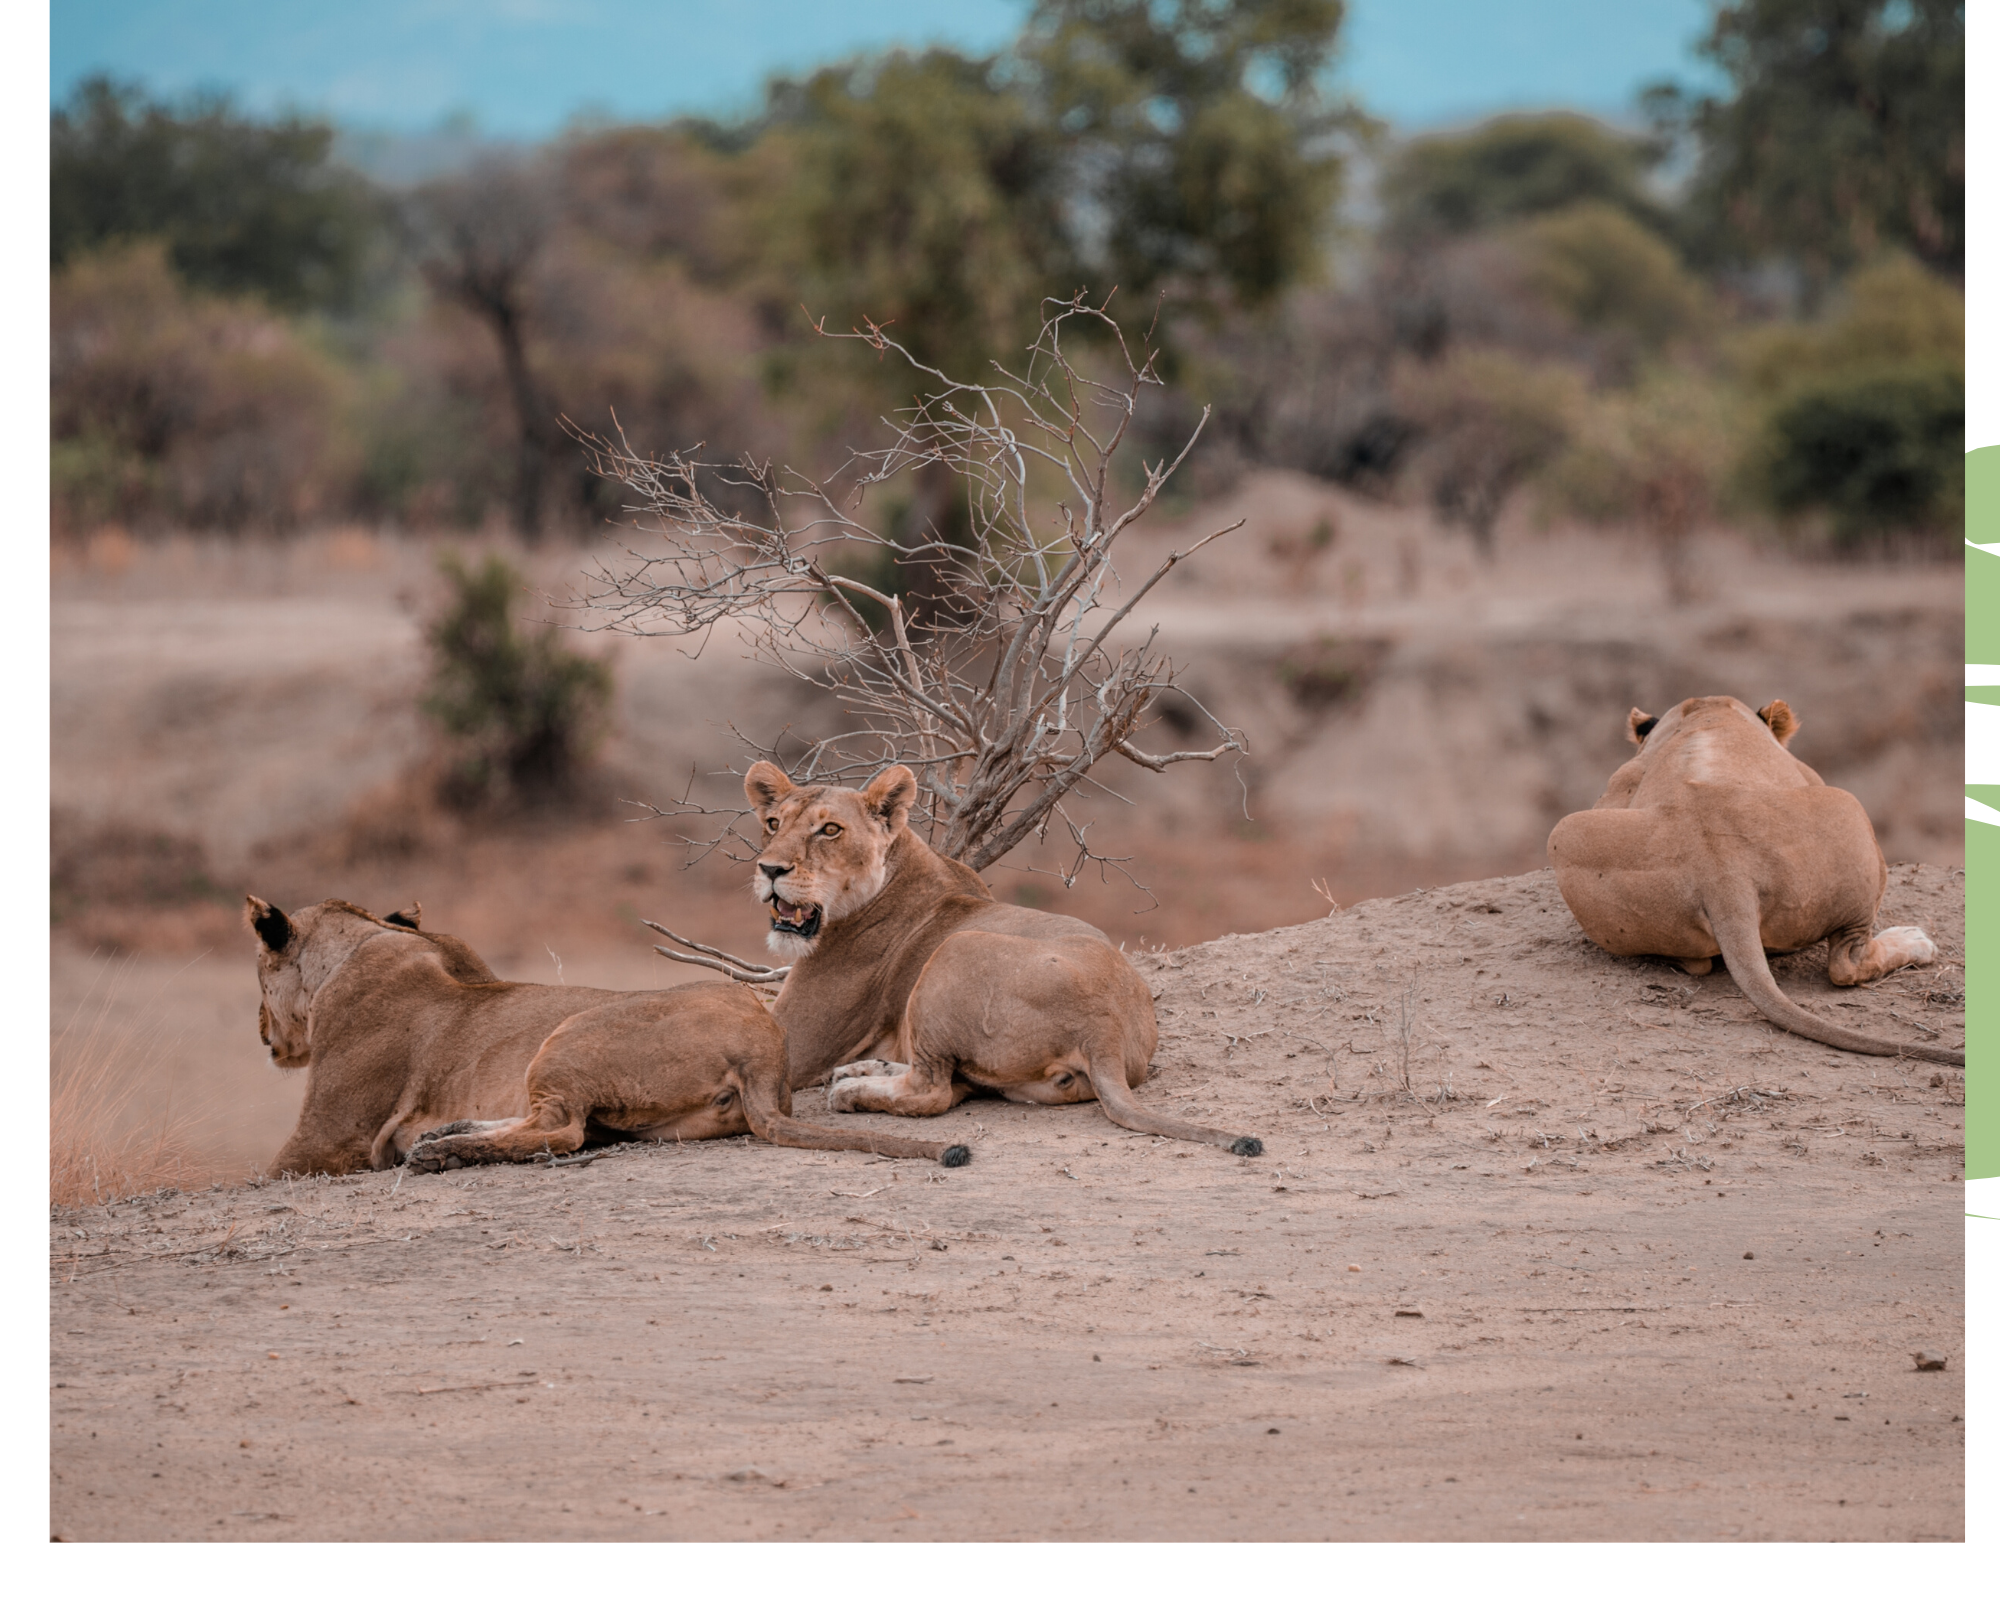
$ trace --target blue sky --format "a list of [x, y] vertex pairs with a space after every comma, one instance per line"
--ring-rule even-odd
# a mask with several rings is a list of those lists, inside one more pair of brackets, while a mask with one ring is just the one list
[[[793, 0], [334, 0], [54, 0], [51, 10], [51, 93], [59, 102], [79, 79], [97, 70], [139, 80], [157, 94], [220, 86], [258, 112], [294, 105], [357, 128], [410, 133], [435, 127], [453, 113], [469, 113], [483, 133], [510, 138], [542, 138], [580, 112], [644, 121], [685, 113], [729, 114], [753, 108], [763, 79], [864, 49], [939, 42], [974, 51], [997, 49], [1012, 36], [1027, 8], [1024, 0]], [[1699, 0], [1350, 0], [1340, 81], [1367, 106], [1403, 130], [1460, 121], [1509, 109], [1562, 104], [1612, 115], [1629, 113], [1636, 90], [1652, 78], [1701, 72], [1689, 49], [1712, 8]]]

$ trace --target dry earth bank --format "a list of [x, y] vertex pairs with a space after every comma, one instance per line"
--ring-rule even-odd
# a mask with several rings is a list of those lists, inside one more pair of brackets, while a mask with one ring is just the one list
[[[1032, 1110], [974, 1099], [925, 1130], [975, 1143], [965, 1171], [726, 1143], [612, 1149], [589, 1165], [269, 1184], [60, 1212], [52, 1219], [52, 1533], [66, 1539], [860, 1538], [1962, 1539], [1962, 1074], [1836, 1053], [1770, 1029], [1725, 976], [1606, 957], [1583, 941], [1544, 872], [1371, 901], [1308, 924], [1140, 956], [1163, 1015], [1157, 1076], [1142, 1096], [1265, 1137], [1263, 1160], [1123, 1134], [1091, 1106]], [[1942, 959], [1856, 992], [1826, 986], [1823, 949], [1773, 963], [1800, 1002], [1877, 1033], [1963, 1042], [1963, 874], [1898, 865], [1881, 917], [1929, 927]], [[1945, 1353], [1945, 1371], [1916, 1371], [1914, 1349]]]

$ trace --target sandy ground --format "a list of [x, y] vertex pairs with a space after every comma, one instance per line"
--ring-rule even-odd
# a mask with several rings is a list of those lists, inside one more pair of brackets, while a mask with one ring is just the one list
[[[1155, 1078], [1143, 1094], [1268, 1143], [1245, 1161], [1112, 1129], [1095, 1109], [967, 1102], [936, 1129], [977, 1149], [954, 1171], [741, 1143], [614, 1148], [586, 1166], [222, 1187], [52, 1215], [52, 1531], [62, 1538], [1962, 1538], [1962, 1074], [1840, 1055], [1771, 1030], [1724, 975], [1618, 960], [1594, 951], [1536, 872], [1549, 825], [1591, 801], [1625, 753], [1624, 711], [1696, 693], [1784, 696], [1805, 719], [1794, 750], [1867, 806], [1895, 869], [1887, 921], [1930, 927], [1947, 958], [1931, 970], [1836, 995], [1822, 953], [1779, 962], [1781, 980], [1808, 1004], [1898, 1038], [1962, 1036], [1961, 579], [1956, 565], [1834, 565], [1790, 560], [1724, 533], [1696, 541], [1688, 603], [1669, 605], [1642, 542], [1503, 524], [1497, 562], [1417, 512], [1365, 502], [1288, 474], [1256, 474], [1181, 534], [1243, 516], [1251, 526], [1155, 596], [1187, 689], [1248, 735], [1251, 753], [1125, 786], [1135, 805], [1105, 803], [1093, 834], [1159, 904], [1115, 872], [1072, 889], [1012, 869], [1060, 864], [1033, 850], [990, 874], [996, 894], [1083, 915], [1120, 939], [1153, 981], [1163, 1018]], [[823, 731], [824, 710], [724, 648], [696, 660], [657, 640], [613, 646], [617, 725], [587, 789], [567, 811], [469, 827], [425, 805], [407, 780], [424, 751], [422, 619], [439, 603], [434, 548], [352, 530], [279, 544], [176, 539], [55, 550], [52, 731], [58, 897], [50, 980], [59, 1061], [81, 1041], [128, 1092], [123, 1126], [181, 1125], [192, 1164], [238, 1186], [289, 1131], [303, 1085], [272, 1070], [258, 1038], [242, 893], [293, 906], [340, 895], [382, 911], [417, 900], [508, 977], [640, 989], [681, 980], [651, 952], [641, 916], [747, 951], [759, 930], [739, 868], [717, 858], [687, 873], [671, 827], [619, 801], [728, 798], [735, 729]], [[508, 551], [546, 591], [569, 587], [582, 557]]]
[[[1267, 1141], [1261, 1160], [1125, 1134], [1090, 1106], [1040, 1110], [969, 1100], [934, 1130], [975, 1144], [961, 1171], [754, 1145], [617, 1146], [587, 1166], [265, 1184], [60, 1212], [51, 1220], [52, 1532], [63, 1539], [1959, 1539], [1963, 1537], [1962, 1073], [1837, 1053], [1769, 1029], [1728, 980], [1596, 952], [1540, 872], [1363, 903], [1311, 923], [1137, 957], [1157, 993], [1164, 1034], [1147, 1099]], [[1890, 1037], [1962, 1039], [1962, 873], [1896, 866], [1882, 920], [1926, 924], [1944, 957], [1858, 993], [1827, 987], [1822, 950], [1774, 964], [1800, 1001]]]

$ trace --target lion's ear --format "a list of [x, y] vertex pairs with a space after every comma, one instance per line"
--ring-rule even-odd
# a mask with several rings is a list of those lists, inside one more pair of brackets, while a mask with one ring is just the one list
[[293, 934], [292, 923], [283, 911], [253, 895], [246, 895], [245, 923], [267, 948], [274, 953], [282, 951], [289, 943]]
[[1757, 715], [1769, 728], [1781, 746], [1787, 745], [1800, 727], [1800, 722], [1784, 700], [1775, 700], [1758, 710]]
[[760, 759], [746, 773], [744, 781], [744, 793], [754, 808], [766, 809], [776, 804], [793, 791], [795, 786], [784, 772], [772, 762]]
[[904, 825], [917, 793], [917, 782], [909, 767], [898, 764], [878, 775], [863, 791], [863, 798], [870, 811], [880, 817], [892, 832]]
[[1634, 745], [1642, 745], [1646, 737], [1658, 723], [1659, 718], [1648, 714], [1635, 707], [1628, 714], [1628, 736]]
[[410, 906], [391, 913], [384, 917], [384, 923], [404, 927], [414, 931], [420, 930], [421, 908], [420, 902], [413, 902]]

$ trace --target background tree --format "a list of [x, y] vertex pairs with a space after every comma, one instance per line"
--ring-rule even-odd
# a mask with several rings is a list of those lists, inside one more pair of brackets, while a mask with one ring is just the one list
[[1667, 208], [1649, 190], [1645, 181], [1666, 150], [1659, 141], [1628, 136], [1578, 113], [1552, 113], [1500, 116], [1463, 133], [1433, 135], [1407, 142], [1386, 165], [1378, 186], [1386, 238], [1392, 245], [1421, 245], [1594, 202], [1621, 211], [1659, 232], [1669, 229]]
[[351, 375], [299, 330], [254, 298], [228, 299], [190, 289], [168, 266], [162, 241], [146, 240], [80, 257], [53, 278], [50, 289], [51, 500], [56, 527], [82, 530], [108, 521], [149, 530], [167, 527], [288, 529], [337, 505], [352, 459], [341, 429], [353, 389]]
[[1413, 419], [1423, 436], [1413, 463], [1432, 504], [1445, 521], [1467, 528], [1482, 558], [1493, 559], [1495, 528], [1509, 498], [1561, 452], [1586, 401], [1582, 377], [1567, 364], [1527, 362], [1500, 349], [1467, 349], [1430, 364], [1408, 363], [1399, 375], [1398, 396], [1403, 413]]
[[[1055, 141], [1018, 90], [1004, 82], [997, 62], [934, 49], [918, 57], [897, 53], [827, 68], [800, 82], [781, 80], [770, 88], [766, 135], [748, 162], [761, 198], [752, 204], [763, 272], [782, 315], [796, 319], [800, 302], [836, 329], [888, 326], [922, 364], [971, 373], [1031, 340], [1044, 294], [1073, 291], [1074, 262], [1062, 229]], [[913, 392], [914, 376], [906, 366], [870, 363], [897, 401]]]
[[1093, 281], [1119, 287], [1125, 319], [1149, 317], [1157, 289], [1207, 305], [1262, 306], [1317, 270], [1343, 170], [1338, 142], [1375, 128], [1355, 107], [1330, 100], [1322, 86], [1346, 7], [1336, 0], [1039, 0], [1016, 50], [1047, 126], [1061, 134], [1067, 154], [1068, 220]]
[[435, 293], [470, 310], [490, 331], [499, 355], [517, 431], [512, 510], [516, 531], [532, 543], [542, 532], [544, 483], [550, 454], [561, 443], [555, 412], [531, 367], [528, 352], [529, 324], [534, 311], [535, 274], [557, 215], [546, 172], [514, 161], [488, 160], [462, 177], [425, 186], [414, 195], [407, 213], [416, 238], [422, 273]]
[[[1060, 214], [1058, 146], [1032, 105], [1003, 76], [998, 62], [934, 50], [851, 61], [796, 82], [781, 79], [769, 90], [766, 135], [741, 159], [761, 283], [772, 322], [802, 333], [801, 308], [831, 330], [887, 328], [920, 367], [978, 375], [1032, 340], [1043, 296], [1074, 292], [1076, 267]], [[786, 392], [855, 396], [855, 415], [832, 418], [851, 441], [864, 437], [882, 411], [912, 404], [922, 376], [907, 363], [857, 359], [850, 347], [817, 341], [790, 345], [771, 373]], [[969, 539], [969, 508], [958, 476], [938, 462], [912, 472], [881, 511], [893, 540], [904, 550]], [[936, 563], [897, 561], [885, 549], [844, 552], [856, 575], [910, 603], [912, 624], [923, 629], [947, 600]]]
[[1669, 84], [1650, 92], [1661, 126], [1697, 142], [1697, 164], [1686, 206], [1705, 252], [1713, 260], [1742, 262], [1773, 256], [1790, 259], [1802, 272], [1809, 306], [1836, 275], [1890, 247], [1903, 247], [1935, 271], [1962, 276], [1964, 253], [1964, 7], [1958, 0], [1745, 0], [1720, 9], [1700, 50], [1732, 79], [1732, 95], [1695, 97]]
[[352, 308], [365, 286], [368, 270], [384, 239], [384, 203], [370, 184], [331, 159], [334, 129], [326, 122], [292, 116], [264, 122], [237, 115], [225, 96], [197, 96], [178, 108], [149, 100], [140, 89], [98, 76], [84, 81], [51, 117], [50, 198], [51, 265], [59, 269], [77, 256], [110, 243], [155, 237], [165, 240], [172, 267], [190, 285], [230, 295], [253, 293], [282, 309]]

